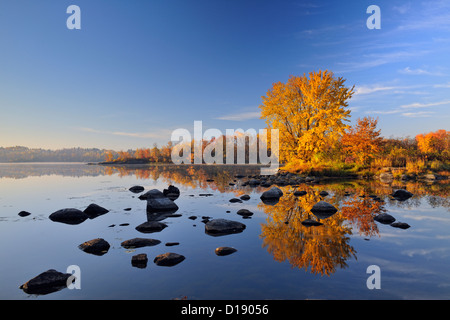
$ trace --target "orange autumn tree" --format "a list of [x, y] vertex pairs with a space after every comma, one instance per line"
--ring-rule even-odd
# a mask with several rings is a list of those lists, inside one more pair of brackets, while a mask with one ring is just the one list
[[374, 119], [370, 117], [365, 117], [362, 119], [359, 118], [356, 125], [348, 129], [342, 137], [341, 142], [343, 147], [343, 151], [354, 157], [358, 163], [366, 165], [381, 151], [382, 138], [380, 136], [380, 130], [376, 130], [378, 119]]
[[416, 136], [417, 145], [419, 150], [423, 153], [427, 154], [431, 154], [435, 153], [437, 154], [441, 154], [445, 152], [448, 154], [450, 147], [450, 131], [443, 130], [439, 130], [435, 132], [431, 132], [427, 134], [420, 134]]
[[291, 76], [286, 83], [278, 82], [273, 84], [272, 88], [268, 90], [267, 95], [262, 97], [263, 103], [260, 107], [261, 111], [261, 118], [265, 119], [268, 129], [279, 129], [279, 138], [280, 146], [279, 151], [280, 161], [287, 162], [298, 160], [310, 162], [314, 154], [321, 151], [330, 141], [337, 140], [347, 127], [345, 123], [350, 116], [350, 110], [345, 109], [348, 105], [347, 100], [351, 98], [354, 92], [354, 87], [348, 89], [343, 78], [336, 78], [331, 71], [324, 71], [312, 72], [308, 75], [298, 76]]

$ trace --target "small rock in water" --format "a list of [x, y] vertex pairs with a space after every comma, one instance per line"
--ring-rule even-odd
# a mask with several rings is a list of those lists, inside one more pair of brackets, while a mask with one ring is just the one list
[[242, 203], [242, 200], [237, 198], [233, 198], [229, 200], [229, 202], [234, 203]]
[[396, 190], [392, 195], [396, 200], [400, 201], [404, 201], [412, 197], [413, 195], [412, 193], [406, 190], [400, 189], [401, 190]]
[[24, 217], [25, 217], [31, 214], [32, 213], [30, 213], [26, 211], [22, 211], [18, 213], [19, 216]]
[[185, 256], [175, 253], [167, 252], [169, 253], [162, 254], [155, 257], [154, 262], [156, 265], [161, 266], [173, 266], [185, 260]]
[[410, 228], [410, 225], [406, 223], [400, 222], [395, 222], [390, 225], [393, 227], [394, 227], [402, 229], [406, 229]]
[[148, 260], [147, 255], [144, 253], [140, 254], [139, 254], [132, 256], [132, 258], [131, 263], [133, 267], [142, 268], [146, 268]]
[[382, 213], [384, 214], [380, 214], [375, 217], [374, 216], [374, 220], [380, 223], [385, 224], [390, 224], [397, 220], [392, 216], [386, 213]]
[[149, 221], [145, 222], [135, 228], [138, 231], [144, 233], [149, 233], [162, 231], [163, 229], [167, 227], [167, 225], [161, 222], [157, 221]]
[[237, 249], [230, 247], [219, 247], [215, 249], [215, 251], [216, 255], [221, 256], [225, 256], [233, 253], [237, 251]]
[[130, 188], [129, 187], [129, 191], [130, 191], [134, 193], [139, 193], [143, 191], [144, 191], [144, 187], [140, 186], [134, 186]]
[[311, 210], [311, 212], [319, 218], [321, 219], [325, 219], [331, 216], [337, 212], [338, 210], [332, 205], [324, 201], [320, 201], [314, 205]]
[[245, 201], [250, 199], [250, 196], [246, 194], [244, 196], [243, 194], [240, 198], [241, 200], [245, 200]]
[[225, 235], [229, 234], [238, 233], [242, 232], [246, 227], [245, 224], [235, 221], [233, 221], [225, 219], [213, 219], [205, 224], [205, 231], [208, 235], [217, 236]]
[[135, 238], [127, 240], [126, 240], [121, 243], [121, 246], [128, 249], [133, 248], [138, 248], [157, 245], [161, 243], [161, 241], [159, 240], [147, 238]]
[[253, 212], [250, 211], [246, 209], [241, 209], [237, 211], [237, 214], [245, 217], [248, 217], [253, 215]]
[[83, 243], [79, 245], [79, 248], [85, 252], [88, 253], [100, 256], [103, 255], [109, 251], [110, 245], [108, 242], [101, 238], [97, 238], [97, 239], [90, 240]]

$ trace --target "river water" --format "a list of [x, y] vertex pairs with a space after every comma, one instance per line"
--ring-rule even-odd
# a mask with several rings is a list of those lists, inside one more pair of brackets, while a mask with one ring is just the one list
[[[259, 196], [270, 187], [242, 186], [248, 176], [259, 174], [259, 168], [248, 166], [164, 166], [116, 168], [81, 164], [0, 164], [0, 299], [149, 299], [156, 300], [185, 299], [244, 300], [269, 299], [450, 299], [450, 201], [448, 195], [448, 180], [433, 183], [397, 182], [390, 184], [360, 180], [302, 183], [280, 187], [284, 194], [276, 204], [264, 204]], [[134, 228], [147, 220], [146, 202], [138, 199], [139, 195], [128, 191], [134, 185], [144, 186], [145, 190], [164, 189], [173, 184], [180, 189], [180, 196], [175, 201], [179, 208], [174, 216], [165, 218], [166, 229], [145, 235]], [[46, 294], [28, 294], [18, 287], [49, 268], [65, 273], [70, 265], [80, 268], [78, 288], [66, 288]], [[92, 202], [110, 210], [107, 214], [73, 225], [51, 221], [48, 216], [59, 209], [72, 208], [83, 210]], [[221, 218], [245, 223], [244, 232], [214, 237], [206, 233], [202, 217]], [[110, 244], [109, 250], [101, 256], [84, 252], [78, 247], [82, 242], [101, 237]], [[310, 211], [313, 205], [322, 199], [337, 208], [339, 212], [328, 218], [319, 220]], [[168, 252], [183, 255], [186, 259], [173, 267], [157, 266], [153, 261], [156, 256]], [[155, 246], [131, 249], [122, 247], [122, 241], [138, 237], [156, 239], [162, 242]], [[411, 227], [402, 229], [376, 222], [372, 219], [380, 213], [388, 213]], [[408, 189], [414, 196], [406, 201], [394, 200], [391, 195], [395, 189]], [[149, 261], [144, 268], [131, 265], [132, 256], [146, 253]], [[226, 256], [216, 256], [215, 249], [222, 246], [234, 247], [238, 251]], [[308, 218], [320, 221], [322, 226], [304, 226], [301, 222]], [[236, 213], [240, 209], [249, 209], [254, 215], [246, 219]], [[247, 193], [251, 199], [238, 203], [228, 201]], [[22, 211], [32, 213], [24, 218], [17, 214]], [[302, 196], [293, 195], [295, 190], [307, 192]], [[320, 191], [328, 191], [328, 196], [319, 195]], [[246, 176], [237, 180], [236, 174]]]

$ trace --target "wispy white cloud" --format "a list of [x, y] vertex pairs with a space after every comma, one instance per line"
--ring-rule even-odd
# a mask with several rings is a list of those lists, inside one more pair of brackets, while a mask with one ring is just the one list
[[260, 111], [256, 111], [254, 112], [246, 112], [233, 114], [222, 116], [215, 119], [221, 120], [234, 121], [242, 121], [254, 119], [259, 119], [261, 115]]
[[400, 106], [399, 108], [404, 109], [410, 109], [423, 108], [427, 108], [435, 106], [445, 105], [450, 104], [450, 100], [443, 100], [445, 101], [441, 101], [430, 103], [414, 103]]
[[422, 111], [418, 112], [412, 112], [402, 113], [401, 115], [405, 117], [413, 118], [422, 117], [431, 117], [432, 114], [434, 114], [434, 112], [426, 111]]
[[169, 137], [170, 139], [170, 135], [171, 131], [167, 129], [162, 130], [158, 130], [158, 132], [133, 132], [111, 131], [107, 131], [101, 130], [85, 127], [79, 127], [78, 130], [80, 131], [97, 134], [101, 134], [119, 136], [138, 138], [147, 139], [156, 139], [164, 137]]
[[410, 67], [406, 67], [406, 68], [399, 70], [399, 73], [409, 75], [425, 75], [438, 76], [442, 76], [443, 74], [439, 72], [434, 72], [418, 68], [419, 69], [411, 69]]

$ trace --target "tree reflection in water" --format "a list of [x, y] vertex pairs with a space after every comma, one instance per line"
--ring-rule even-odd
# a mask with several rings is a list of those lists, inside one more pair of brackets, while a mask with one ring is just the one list
[[[291, 187], [283, 188], [285, 194], [275, 206], [263, 204], [258, 205], [267, 215], [266, 223], [261, 226], [262, 232], [263, 245], [273, 256], [276, 261], [287, 261], [294, 267], [307, 270], [314, 274], [327, 275], [333, 274], [337, 268], [343, 268], [347, 266], [346, 261], [353, 256], [356, 260], [356, 251], [349, 244], [352, 227], [344, 223], [346, 219], [341, 211], [326, 219], [319, 220], [310, 212], [313, 205], [323, 199], [319, 194], [320, 191], [308, 186], [306, 195], [299, 197], [293, 195]], [[306, 219], [314, 219], [318, 220], [324, 225], [308, 227], [301, 223]], [[337, 207], [336, 196], [326, 200]]]

